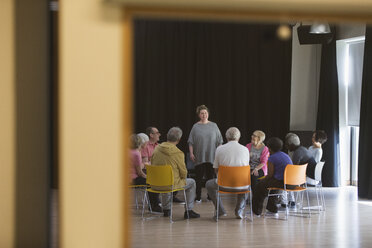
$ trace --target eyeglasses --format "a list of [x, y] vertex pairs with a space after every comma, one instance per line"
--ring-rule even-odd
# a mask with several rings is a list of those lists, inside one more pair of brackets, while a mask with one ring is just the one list
[[159, 130], [158, 132], [152, 132], [152, 134], [160, 134]]

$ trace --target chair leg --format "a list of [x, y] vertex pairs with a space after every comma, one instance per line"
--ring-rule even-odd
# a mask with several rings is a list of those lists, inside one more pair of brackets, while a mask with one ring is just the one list
[[168, 194], [171, 194], [170, 207], [170, 214], [169, 219], [170, 217], [170, 223], [173, 223], [172, 217], [173, 213], [173, 192], [172, 192]]
[[318, 213], [320, 213], [322, 207], [321, 203], [322, 201], [321, 198], [319, 203], [319, 199], [320, 197], [319, 195], [320, 191], [319, 193], [319, 189], [316, 185], [315, 188], [317, 203]]
[[219, 212], [219, 206], [220, 196], [218, 190], [217, 193], [217, 198], [216, 213], [216, 222], [218, 222]]
[[[286, 209], [286, 213], [285, 220], [289, 219], [288, 218], [289, 212], [289, 206], [287, 205]], [[286, 191], [282, 192], [286, 194], [286, 198], [288, 199], [288, 192]]]
[[323, 191], [322, 186], [322, 185], [320, 182], [319, 189], [320, 187], [320, 192], [322, 205], [322, 209], [324, 212], [326, 207], [325, 204], [325, 200]]
[[189, 211], [188, 207], [188, 204], [186, 196], [186, 193], [184, 189], [183, 191], [184, 193], [185, 205], [188, 218], [189, 220], [190, 218], [189, 213], [188, 209]]
[[[310, 207], [310, 204], [308, 191], [306, 188], [305, 192], [306, 190], [307, 199], [308, 207]], [[310, 208], [308, 212], [309, 218], [311, 217], [311, 213]]]
[[142, 213], [142, 218], [144, 221], [144, 213], [146, 204], [147, 202], [150, 208], [150, 212], [152, 212], [151, 205], [150, 207], [151, 203], [150, 205], [148, 198], [149, 199], [148, 193], [146, 189], [144, 195], [142, 202], [143, 203], [142, 206], [143, 204]]
[[250, 191], [250, 210], [251, 214], [250, 212], [252, 223], [253, 221], [253, 213], [252, 198], [252, 194], [253, 192], [251, 188]]

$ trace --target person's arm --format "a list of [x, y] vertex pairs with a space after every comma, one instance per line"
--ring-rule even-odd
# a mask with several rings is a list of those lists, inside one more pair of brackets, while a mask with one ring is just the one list
[[190, 132], [189, 137], [187, 142], [189, 146], [189, 154], [190, 158], [194, 163], [195, 161], [195, 157], [193, 149], [193, 143], [194, 143], [193, 141], [194, 131], [195, 133], [194, 128], [195, 125], [194, 125]]
[[185, 162], [184, 156], [183, 152], [181, 156], [179, 156], [180, 158], [178, 162], [177, 163], [179, 171], [179, 175], [181, 179], [186, 179], [187, 177], [187, 170], [184, 160]]
[[270, 162], [268, 162], [268, 173], [267, 177], [270, 178], [274, 176], [274, 172], [275, 168], [274, 170], [274, 164]]
[[141, 167], [143, 166], [140, 165], [139, 165], [135, 166], [135, 167], [137, 175], [141, 177], [146, 178], [146, 174], [143, 172]]
[[193, 151], [193, 147], [190, 143], [189, 146], [189, 150], [190, 158], [194, 163], [195, 161], [195, 157]]

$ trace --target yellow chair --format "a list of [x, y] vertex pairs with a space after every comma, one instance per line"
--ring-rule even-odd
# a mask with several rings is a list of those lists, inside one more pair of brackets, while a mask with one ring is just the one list
[[[284, 187], [282, 188], [272, 187], [268, 188], [269, 192], [268, 193], [268, 199], [273, 196], [277, 196], [287, 194], [287, 192], [297, 192], [297, 193], [306, 191], [307, 196], [307, 200], [308, 206], [310, 206], [306, 180], [306, 172], [307, 164], [301, 165], [294, 165], [288, 164], [285, 169], [284, 174]], [[283, 193], [275, 193], [273, 194], [269, 193], [273, 190], [279, 190]], [[285, 220], [287, 220], [289, 211], [287, 206], [286, 211]], [[311, 217], [311, 213], [309, 210], [307, 213], [307, 217]], [[302, 207], [301, 210], [301, 216], [304, 216], [302, 211]], [[303, 194], [302, 196], [302, 206], [303, 204]], [[265, 207], [265, 214], [266, 212], [266, 205]]]
[[[220, 194], [245, 194], [250, 193], [249, 202], [250, 200], [250, 209], [251, 221], [253, 221], [252, 208], [251, 180], [250, 167], [249, 165], [245, 166], [226, 166], [220, 165], [218, 169], [217, 183], [218, 187], [217, 192], [217, 206], [219, 206], [220, 198]], [[219, 211], [219, 207], [217, 207], [216, 217], [216, 221], [218, 221]]]
[[[147, 174], [146, 183], [150, 186], [146, 190], [146, 195], [148, 191], [149, 192], [164, 194], [165, 193], [171, 193], [177, 191], [183, 191], [185, 199], [186, 209], [188, 209], [187, 202], [186, 194], [184, 188], [174, 188], [174, 179], [172, 167], [169, 165], [147, 165]], [[171, 223], [173, 223], [172, 216], [173, 194], [171, 194], [171, 198], [170, 205], [171, 203], [169, 219]], [[144, 211], [145, 207], [143, 206], [142, 215], [143, 220], [144, 218]], [[186, 211], [186, 212], [188, 216], [188, 211]]]

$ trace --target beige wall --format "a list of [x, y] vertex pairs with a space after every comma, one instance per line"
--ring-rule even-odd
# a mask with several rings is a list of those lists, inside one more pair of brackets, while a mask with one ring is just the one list
[[125, 149], [122, 142], [129, 126], [123, 126], [123, 97], [125, 93], [123, 89], [123, 29], [121, 9], [116, 6], [107, 5], [101, 0], [65, 0], [60, 2], [60, 135], [60, 181], [61, 219], [60, 234], [61, 248], [78, 248], [85, 247], [94, 248], [111, 247], [109, 248], [122, 247], [125, 243], [125, 225], [126, 221], [123, 210], [123, 187], [124, 183], [122, 154]]
[[14, 179], [15, 157], [15, 126], [15, 114], [14, 97], [15, 93], [14, 84], [14, 7], [13, 0], [1, 0], [0, 3], [0, 74], [0, 121], [1, 125], [0, 132], [0, 195], [1, 199], [0, 208], [0, 247], [13, 247], [14, 243], [14, 206], [15, 184]]

